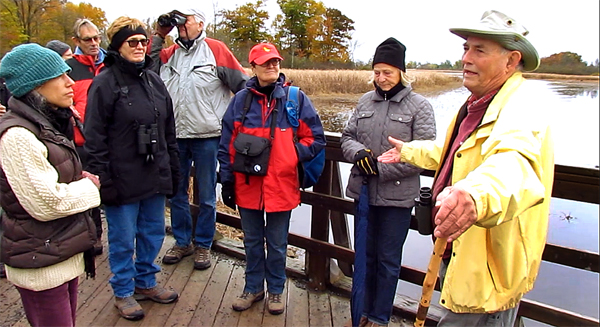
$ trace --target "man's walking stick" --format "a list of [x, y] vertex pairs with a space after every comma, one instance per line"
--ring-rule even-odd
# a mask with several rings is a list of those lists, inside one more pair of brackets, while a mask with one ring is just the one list
[[427, 315], [438, 274], [442, 257], [447, 245], [447, 238], [437, 238], [434, 245], [433, 253], [431, 257], [423, 283], [422, 293], [414, 325], [416, 327], [420, 327], [424, 326]]

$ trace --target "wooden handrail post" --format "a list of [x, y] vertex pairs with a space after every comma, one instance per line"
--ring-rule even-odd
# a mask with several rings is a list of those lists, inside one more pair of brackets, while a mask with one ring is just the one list
[[[329, 264], [330, 258], [322, 253], [315, 253], [307, 250], [306, 259], [306, 271], [308, 278], [308, 286], [315, 290], [325, 290], [329, 279]], [[326, 210], [312, 206], [311, 218], [311, 238], [325, 242], [329, 242], [329, 220], [330, 210]], [[331, 194], [333, 178], [333, 164], [335, 163], [330, 160], [326, 160], [324, 170], [317, 184], [313, 188], [314, 192], [330, 195]]]

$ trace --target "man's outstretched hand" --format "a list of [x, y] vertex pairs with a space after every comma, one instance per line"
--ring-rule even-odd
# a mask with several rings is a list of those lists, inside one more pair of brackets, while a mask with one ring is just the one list
[[395, 147], [391, 149], [378, 156], [377, 160], [380, 162], [385, 163], [399, 163], [400, 161], [400, 153], [404, 142], [398, 139], [396, 139], [390, 136], [388, 136], [388, 141]]

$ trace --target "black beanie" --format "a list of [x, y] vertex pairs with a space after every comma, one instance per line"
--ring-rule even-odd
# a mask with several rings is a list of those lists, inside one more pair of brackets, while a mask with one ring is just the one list
[[385, 63], [393, 66], [398, 68], [403, 71], [406, 71], [405, 60], [405, 55], [406, 47], [400, 42], [394, 38], [390, 37], [379, 45], [376, 50], [373, 60], [373, 66], [378, 63]]
[[135, 29], [131, 29], [129, 26], [125, 26], [113, 35], [111, 42], [110, 42], [108, 50], [118, 51], [124, 42], [130, 37], [134, 35], [141, 34], [147, 37], [147, 33], [145, 29], [141, 26], [139, 26]]

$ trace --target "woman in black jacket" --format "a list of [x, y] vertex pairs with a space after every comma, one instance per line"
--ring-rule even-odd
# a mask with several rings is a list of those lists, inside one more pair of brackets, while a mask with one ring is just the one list
[[88, 170], [100, 176], [102, 185], [100, 191], [108, 225], [109, 262], [113, 276], [110, 281], [115, 297], [115, 305], [124, 318], [134, 320], [143, 318], [144, 312], [136, 300], [148, 299], [161, 303], [170, 303], [178, 298], [178, 293], [157, 285], [155, 275], [161, 270], [155, 261], [164, 239], [164, 213], [166, 197], [176, 193], [179, 176], [179, 163], [172, 102], [165, 86], [158, 75], [148, 69], [152, 64], [150, 57], [146, 56], [148, 41], [144, 25], [141, 21], [127, 17], [119, 17], [108, 27], [107, 34], [110, 42], [108, 54], [104, 62], [108, 68], [94, 78], [89, 90], [84, 133], [86, 141], [84, 147], [88, 155]]

